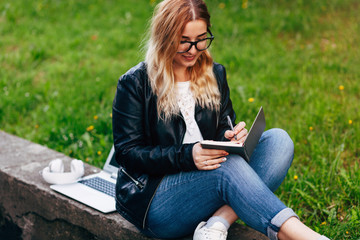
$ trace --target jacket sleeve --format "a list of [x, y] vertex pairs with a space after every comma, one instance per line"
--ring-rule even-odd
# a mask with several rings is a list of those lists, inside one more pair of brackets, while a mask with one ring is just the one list
[[235, 126], [235, 123], [236, 115], [234, 111], [232, 106], [232, 102], [230, 98], [230, 91], [227, 80], [226, 75], [226, 71], [223, 65], [215, 63], [214, 68], [214, 72], [218, 82], [218, 85], [221, 96], [221, 103], [219, 115], [219, 123], [217, 129], [216, 136], [216, 140], [227, 141], [229, 140], [227, 139], [226, 139], [224, 135], [227, 130], [230, 130], [230, 128], [227, 121], [227, 116], [230, 116], [231, 119], [234, 126]]
[[182, 171], [189, 171], [197, 169], [193, 161], [192, 154], [193, 144], [184, 144], [165, 146], [155, 145], [149, 140], [150, 136], [145, 136], [145, 121], [148, 116], [145, 113], [145, 106], [146, 102], [144, 84], [138, 84], [144, 81], [135, 78], [145, 77], [144, 75], [126, 74], [119, 79], [115, 97], [113, 103], [113, 136], [117, 162], [131, 172], [144, 173], [151, 175], [161, 175], [175, 173]]

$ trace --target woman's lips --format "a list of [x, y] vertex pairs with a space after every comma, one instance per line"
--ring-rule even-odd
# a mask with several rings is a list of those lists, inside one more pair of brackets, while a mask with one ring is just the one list
[[196, 57], [192, 55], [190, 56], [183, 55], [184, 59], [187, 61], [193, 61], [195, 58]]

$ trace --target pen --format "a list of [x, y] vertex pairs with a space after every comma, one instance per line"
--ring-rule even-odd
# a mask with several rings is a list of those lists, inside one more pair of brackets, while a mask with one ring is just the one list
[[[227, 115], [228, 125], [230, 126], [231, 130], [235, 132], [235, 130], [232, 124], [232, 122], [229, 116], [230, 115]], [[237, 139], [236, 135], [235, 134], [234, 137], [236, 141]]]

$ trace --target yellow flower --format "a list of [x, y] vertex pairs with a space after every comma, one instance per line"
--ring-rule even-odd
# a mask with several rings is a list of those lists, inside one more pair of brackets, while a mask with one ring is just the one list
[[221, 9], [224, 9], [225, 7], [225, 3], [220, 3], [218, 7]]
[[344, 90], [344, 86], [342, 85], [341, 85], [338, 87], [340, 91]]
[[243, 0], [242, 3], [242, 7], [243, 9], [247, 9], [248, 7], [248, 0]]
[[38, 123], [37, 125], [36, 123], [35, 128], [38, 129], [39, 127]]
[[313, 131], [314, 129], [311, 125], [309, 128], [310, 131]]
[[97, 120], [98, 118], [98, 116], [96, 114], [93, 118], [95, 119], [93, 120]]
[[323, 222], [319, 225], [326, 225], [327, 224], [325, 220], [324, 222]]
[[95, 128], [93, 127], [95, 126], [91, 125], [85, 129], [90, 132], [91, 131]]
[[112, 113], [109, 114], [110, 118], [112, 118]]
[[97, 154], [100, 155], [103, 153], [100, 151], [98, 151]]
[[350, 120], [347, 122], [351, 125], [353, 122], [354, 121]]
[[347, 232], [346, 230], [346, 234], [349, 234], [348, 230]]
[[88, 157], [84, 160], [87, 162], [89, 162], [89, 158]]
[[296, 174], [294, 177], [294, 180], [298, 180], [298, 176]]
[[248, 101], [249, 102], [251, 103], [254, 102], [255, 99], [253, 98], [249, 98]]

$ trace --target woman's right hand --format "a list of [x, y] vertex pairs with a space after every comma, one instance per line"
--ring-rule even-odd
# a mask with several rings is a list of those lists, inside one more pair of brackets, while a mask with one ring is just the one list
[[222, 162], [226, 161], [226, 156], [230, 154], [229, 153], [223, 150], [210, 149], [206, 149], [202, 148], [200, 143], [196, 143], [193, 147], [192, 153], [194, 162], [198, 170], [212, 170], [220, 167]]

